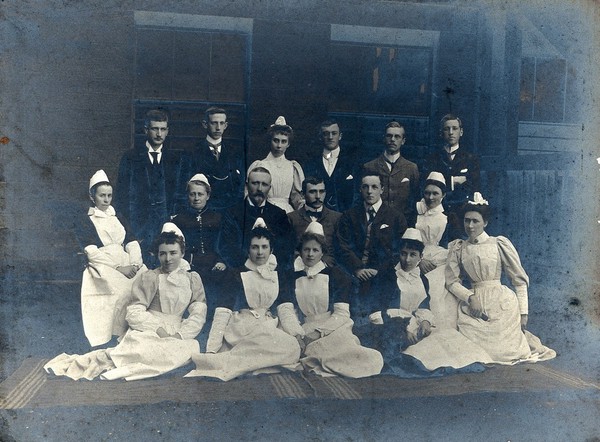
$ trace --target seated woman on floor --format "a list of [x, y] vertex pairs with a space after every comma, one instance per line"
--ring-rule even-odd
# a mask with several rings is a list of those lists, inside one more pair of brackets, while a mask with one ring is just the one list
[[[298, 250], [300, 254], [294, 262], [294, 292], [293, 301], [279, 305], [278, 314], [282, 328], [291, 335], [296, 337], [304, 351], [304, 356], [300, 360], [305, 369], [324, 376], [337, 374], [354, 378], [359, 378], [379, 374], [383, 365], [383, 360], [379, 351], [361, 346], [359, 340], [352, 332], [353, 322], [350, 317], [348, 300], [351, 288], [351, 278], [338, 268], [328, 266], [321, 260], [327, 247], [322, 225], [317, 222], [311, 222], [301, 238]], [[294, 306], [305, 319], [301, 326]]]
[[147, 268], [143, 265], [140, 245], [131, 236], [126, 222], [115, 211], [112, 205], [112, 187], [104, 170], [98, 170], [91, 178], [89, 184], [89, 197], [93, 204], [89, 209], [84, 219], [79, 220], [75, 226], [76, 235], [87, 259], [87, 264], [82, 276], [81, 298], [82, 320], [85, 334], [91, 346], [98, 346], [109, 342], [113, 335], [122, 336], [128, 328], [125, 319], [126, 307], [130, 300], [132, 287], [134, 283]]
[[[127, 308], [126, 319], [130, 328], [116, 347], [94, 351], [83, 355], [59, 355], [44, 366], [45, 370], [60, 376], [67, 376], [73, 379], [92, 379], [100, 375], [101, 379], [110, 380], [124, 378], [128, 380], [142, 379], [159, 375], [180, 367], [190, 362], [193, 353], [199, 353], [199, 343], [195, 338], [200, 332], [206, 320], [206, 305], [203, 285], [198, 274], [190, 271], [189, 265], [183, 258], [185, 247], [184, 239], [177, 227], [171, 223], [166, 223], [156, 241], [154, 248], [160, 262], [160, 267], [143, 273], [133, 286], [132, 302]], [[187, 309], [189, 316], [183, 320], [183, 314]]]
[[212, 377], [227, 381], [247, 373], [278, 372], [280, 367], [293, 368], [297, 366], [300, 354], [300, 347], [297, 340], [279, 328], [279, 320], [271, 312], [271, 308], [278, 305], [286, 292], [285, 281], [277, 270], [277, 261], [273, 252], [273, 237], [262, 218], [258, 218], [249, 236], [248, 258], [243, 268], [238, 271], [234, 290], [235, 298], [226, 303], [224, 298], [219, 299], [220, 303], [216, 309], [207, 343], [206, 353], [194, 355], [193, 360], [197, 367], [185, 377], [200, 376]]
[[380, 300], [379, 309], [369, 315], [370, 324], [367, 326], [365, 338], [367, 342], [372, 341], [375, 347], [382, 352], [385, 362], [395, 364], [400, 363], [401, 352], [408, 346], [416, 343], [430, 334], [435, 322], [434, 316], [430, 309], [429, 282], [420, 270], [419, 263], [422, 259], [424, 246], [421, 237], [421, 231], [409, 227], [402, 236], [400, 247], [400, 259], [394, 269], [395, 271], [385, 283], [387, 297]]
[[[473, 200], [466, 204], [463, 212], [464, 226], [469, 240], [455, 240], [450, 244], [448, 262], [446, 268], [446, 287], [459, 301], [458, 330], [448, 329], [435, 333], [417, 344], [407, 349], [405, 353], [419, 359], [428, 370], [444, 367], [460, 368], [476, 362], [487, 363], [513, 364], [519, 362], [551, 359], [557, 355], [554, 351], [542, 345], [540, 340], [526, 330], [528, 319], [528, 289], [529, 279], [522, 266], [517, 251], [509, 240], [503, 236], [491, 237], [485, 231], [490, 215], [489, 203], [476, 191]], [[501, 283], [502, 270], [506, 273], [516, 291], [509, 288]], [[470, 282], [470, 289], [463, 285], [463, 278]]]

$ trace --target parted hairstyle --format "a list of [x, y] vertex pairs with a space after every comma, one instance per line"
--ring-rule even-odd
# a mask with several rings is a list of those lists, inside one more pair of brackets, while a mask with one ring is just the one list
[[158, 249], [161, 244], [179, 244], [182, 254], [185, 254], [185, 242], [183, 238], [174, 232], [161, 232], [155, 239], [153, 243], [152, 250], [158, 258]]
[[422, 254], [424, 250], [424, 243], [420, 241], [412, 239], [402, 239], [400, 243], [400, 249], [401, 251], [404, 247], [410, 250], [415, 250]]
[[461, 219], [464, 219], [465, 214], [468, 212], [478, 212], [482, 217], [484, 222], [488, 222], [490, 218], [491, 214], [491, 209], [489, 205], [477, 204], [469, 204], [467, 201], [461, 208]]
[[161, 108], [153, 109], [148, 111], [145, 115], [144, 123], [144, 127], [147, 128], [150, 126], [151, 121], [162, 122], [169, 122], [169, 117], [168, 113], [165, 109]]
[[317, 233], [311, 232], [306, 232], [301, 236], [297, 246], [297, 251], [300, 253], [304, 244], [311, 240], [315, 240], [320, 244], [323, 254], [328, 254], [328, 247], [324, 236]]

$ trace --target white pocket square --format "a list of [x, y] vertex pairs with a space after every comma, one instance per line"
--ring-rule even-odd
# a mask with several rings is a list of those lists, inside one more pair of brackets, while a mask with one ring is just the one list
[[351, 174], [347, 176], [346, 179], [346, 180], [350, 180], [354, 178], [353, 177]]
[[402, 179], [401, 183], [408, 182], [410, 181], [408, 177], [407, 179], [406, 177]]
[[390, 226], [386, 224], [382, 224], [380, 227], [380, 230], [386, 228], [387, 228]]
[[467, 173], [468, 171], [468, 169], [466, 168], [464, 169], [463, 169], [459, 172], [462, 173]]

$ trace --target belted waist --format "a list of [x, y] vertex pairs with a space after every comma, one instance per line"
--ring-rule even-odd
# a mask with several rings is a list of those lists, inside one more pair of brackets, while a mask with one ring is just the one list
[[500, 280], [487, 280], [489, 281], [485, 281], [473, 282], [472, 285], [474, 289], [478, 288], [487, 287], [491, 287], [500, 286], [502, 285]]

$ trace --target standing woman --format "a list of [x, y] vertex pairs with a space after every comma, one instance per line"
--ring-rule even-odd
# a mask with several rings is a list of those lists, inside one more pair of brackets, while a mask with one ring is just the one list
[[274, 124], [270, 126], [268, 133], [270, 142], [270, 152], [265, 159], [254, 161], [248, 169], [248, 173], [256, 167], [261, 166], [268, 169], [272, 177], [271, 188], [268, 197], [268, 201], [289, 213], [301, 207], [304, 203], [302, 195], [302, 183], [304, 180], [304, 173], [299, 163], [293, 160], [289, 160], [284, 156], [293, 138], [293, 130], [286, 122], [284, 116], [279, 116]]
[[[459, 300], [458, 323], [459, 340], [450, 347], [456, 351], [444, 353], [447, 360], [439, 362], [435, 349], [427, 348], [430, 344], [429, 340], [436, 341], [440, 338], [448, 337], [452, 338], [452, 334], [432, 335], [406, 351], [431, 369], [441, 366], [462, 367], [474, 362], [510, 364], [526, 360], [543, 360], [555, 357], [554, 351], [542, 345], [538, 339], [526, 330], [528, 319], [528, 289], [529, 279], [522, 266], [517, 251], [509, 240], [503, 236], [491, 237], [484, 230], [488, 224], [490, 213], [488, 202], [482, 198], [481, 193], [475, 192], [473, 200], [465, 204], [463, 220], [468, 240], [456, 240], [449, 244], [449, 255], [446, 270], [446, 288]], [[514, 291], [500, 282], [503, 270], [512, 283]], [[471, 289], [463, 285], [463, 278], [469, 279]], [[418, 348], [421, 343], [426, 350]]]
[[[383, 358], [377, 350], [361, 346], [359, 340], [352, 332], [353, 323], [351, 319], [348, 301], [352, 285], [349, 277], [337, 267], [328, 267], [321, 258], [328, 251], [322, 225], [317, 222], [311, 222], [302, 237], [298, 248], [300, 254], [294, 262], [294, 301], [281, 304], [278, 308], [278, 314], [282, 328], [291, 335], [296, 337], [304, 349], [304, 356], [300, 360], [305, 369], [324, 376], [337, 374], [353, 378], [359, 378], [379, 374], [383, 366]], [[302, 326], [299, 322], [296, 310], [303, 319]]]
[[278, 261], [272, 253], [273, 235], [266, 229], [263, 219], [259, 217], [249, 236], [248, 258], [243, 268], [238, 271], [236, 296], [227, 303], [222, 299], [215, 312], [206, 348], [206, 353], [195, 355], [193, 359], [196, 365], [196, 369], [187, 374], [186, 377], [202, 376], [212, 377], [227, 381], [248, 373], [254, 373], [261, 370], [277, 370], [280, 366], [296, 367], [300, 353], [300, 346], [295, 338], [278, 328], [279, 320], [271, 312], [272, 307], [280, 304], [286, 290], [282, 278], [276, 269]]
[[447, 244], [447, 217], [444, 213], [444, 209], [442, 201], [446, 194], [446, 186], [444, 176], [438, 172], [431, 172], [425, 182], [423, 193], [423, 198], [416, 204], [417, 212], [417, 218], [415, 226], [421, 233], [422, 239], [425, 246], [423, 253], [423, 257], [419, 266], [422, 272], [426, 273], [431, 271], [438, 267], [446, 264], [448, 252], [446, 248]]
[[89, 197], [93, 205], [88, 211], [85, 217], [75, 225], [76, 236], [87, 259], [87, 265], [82, 276], [81, 303], [84, 332], [92, 347], [109, 342], [113, 335], [120, 336], [126, 331], [125, 310], [130, 299], [132, 286], [142, 272], [148, 269], [143, 265], [140, 245], [131, 236], [124, 219], [117, 215], [112, 205], [113, 189], [104, 170], [98, 170], [91, 178], [89, 184]]

